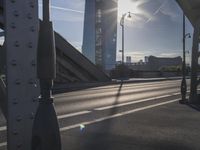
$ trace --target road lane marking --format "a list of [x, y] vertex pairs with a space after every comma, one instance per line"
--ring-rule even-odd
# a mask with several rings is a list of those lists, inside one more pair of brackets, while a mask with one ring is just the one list
[[105, 110], [113, 108], [122, 107], [120, 106], [125, 106], [133, 104], [135, 104], [143, 102], [156, 100], [161, 98], [165, 98], [170, 96], [172, 96], [168, 94], [168, 95], [159, 96], [145, 99], [138, 100], [124, 103], [111, 105], [109, 106], [101, 107], [93, 109], [95, 110], [99, 110], [97, 111]]
[[5, 131], [6, 130], [6, 126], [2, 126], [1, 128], [0, 126], [0, 132]]
[[0, 147], [7, 146], [7, 142], [2, 142], [4, 143], [0, 143]]
[[129, 111], [124, 111], [126, 112], [119, 113], [105, 117], [104, 117], [90, 121], [86, 122], [82, 122], [78, 124], [73, 125], [60, 128], [60, 130], [61, 132], [76, 128], [80, 127], [80, 124], [87, 125], [93, 124], [96, 123], [110, 119], [116, 118], [119, 117], [133, 113], [144, 110], [160, 106], [175, 102], [180, 100], [180, 98], [178, 99], [176, 99], [165, 102], [155, 104], [139, 108], [134, 109]]
[[[79, 112], [67, 114], [58, 116], [58, 119], [63, 119], [64, 118], [76, 116], [84, 114], [91, 113], [91, 111], [81, 111], [83, 112]], [[168, 95], [161, 96], [160, 97], [160, 98], [164, 98], [166, 96], [166, 97], [169, 96], [173, 96], [178, 95], [181, 93], [179, 92], [171, 94]], [[0, 132], [6, 131], [7, 129], [7, 127], [6, 126], [2, 126], [1, 128], [0, 126]], [[106, 109], [106, 107], [111, 107], [112, 109], [113, 106], [112, 104], [112, 106], [108, 106], [99, 108], [95, 108], [94, 110], [100, 110], [104, 108]], [[123, 106], [124, 105], [125, 107], [126, 103], [122, 103], [124, 104], [117, 104]], [[149, 99], [153, 99], [157, 98], [158, 100], [159, 97], [153, 97], [155, 98], [151, 98]], [[134, 105], [134, 102], [128, 102], [129, 104], [133, 103]], [[147, 99], [144, 100], [149, 101]], [[199, 91], [200, 89], [200, 88], [198, 89]], [[189, 91], [190, 90], [186, 91], [189, 92]], [[119, 105], [118, 107], [120, 107]]]
[[[56, 118], [61, 119], [63, 119], [76, 116], [81, 115], [87, 114], [92, 112], [90, 111], [80, 111], [82, 112], [71, 113], [63, 115], [60, 115]], [[7, 127], [6, 126], [2, 126], [1, 128], [0, 126], [0, 132], [8, 130], [7, 129]]]
[[76, 116], [81, 115], [87, 114], [92, 112], [90, 111], [82, 111], [80, 112], [72, 113], [61, 115], [60, 115], [56, 118], [61, 119], [62, 119]]
[[[174, 99], [176, 100], [172, 100], [165, 102], [155, 104], [143, 107], [134, 109], [129, 111], [121, 112], [123, 113], [118, 113], [114, 115], [109, 116], [101, 118], [86, 122], [84, 122], [77, 124], [64, 127], [60, 128], [60, 131], [63, 132], [71, 129], [78, 128], [79, 128], [81, 124], [84, 125], [88, 125], [96, 123], [110, 119], [116, 118], [122, 116], [137, 112], [148, 109], [164, 105], [175, 102], [181, 100], [179, 99]], [[7, 142], [2, 142], [4, 143], [0, 143], [0, 147], [6, 146], [7, 144]], [[1, 128], [6, 130], [6, 125], [5, 127], [1, 127]]]

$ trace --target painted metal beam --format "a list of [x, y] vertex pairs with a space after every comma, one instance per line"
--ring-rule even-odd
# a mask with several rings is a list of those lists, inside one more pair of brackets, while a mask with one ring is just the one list
[[200, 1], [198, 0], [176, 0], [179, 5], [182, 9], [187, 17], [189, 19], [193, 26], [195, 26], [195, 25], [198, 20], [199, 17], [200, 19]]
[[198, 62], [199, 54], [198, 56], [199, 52], [199, 44], [200, 28], [200, 18], [199, 21], [195, 24], [194, 29], [193, 41], [192, 54], [191, 72], [191, 80], [190, 97], [190, 102], [193, 103], [198, 103], [200, 100], [198, 98], [197, 91], [197, 87], [199, 83], [198, 80], [198, 72], [199, 66]]
[[5, 23], [4, 27], [5, 31], [6, 61], [6, 75], [7, 81], [6, 85], [7, 89], [7, 108], [8, 112], [7, 127], [7, 134], [8, 150], [31, 150], [32, 129], [33, 121], [38, 103], [37, 102], [38, 97], [39, 93], [36, 75], [36, 58], [38, 35], [38, 0], [5, 0], [4, 12], [5, 16]]
[[7, 110], [6, 95], [6, 87], [4, 82], [2, 78], [0, 78], [0, 105], [1, 111], [2, 111], [5, 118], [7, 119]]
[[198, 76], [198, 72], [199, 66], [198, 62], [199, 56], [199, 51], [200, 33], [200, 1], [198, 0], [176, 0], [182, 9], [185, 15], [187, 16], [194, 28], [193, 40], [192, 53], [191, 71], [191, 81], [190, 96], [190, 100], [188, 100], [192, 103], [198, 103], [200, 102], [197, 91], [197, 87], [199, 83]]

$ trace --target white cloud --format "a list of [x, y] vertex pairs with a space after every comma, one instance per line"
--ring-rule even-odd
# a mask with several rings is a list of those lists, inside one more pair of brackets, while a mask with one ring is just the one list
[[[62, 7], [51, 5], [52, 16], [52, 20], [61, 21], [76, 22], [78, 22], [83, 21], [84, 17], [83, 18], [84, 13], [85, 12], [80, 10], [68, 8]], [[42, 3], [39, 3], [40, 13], [40, 17], [43, 15], [41, 15], [42, 13]], [[77, 6], [74, 4], [73, 2], [74, 6]]]
[[53, 6], [50, 7], [53, 9], [55, 9], [63, 11], [67, 11], [72, 12], [79, 13], [83, 14], [84, 12], [85, 11], [81, 11], [73, 9], [61, 7]]
[[168, 52], [170, 53], [162, 53], [157, 56], [162, 57], [175, 57], [180, 56], [180, 53], [176, 53], [175, 51], [175, 53], [171, 52], [172, 53]]
[[177, 6], [174, 1], [170, 0], [171, 1], [167, 1], [166, 5], [160, 9], [160, 12], [165, 15], [170, 17], [172, 21], [177, 21], [177, 18], [181, 16], [179, 15], [181, 14], [177, 13]]
[[160, 12], [162, 8], [166, 5], [167, 1], [165, 1], [160, 5], [161, 6], [157, 8], [152, 15], [146, 22], [147, 23], [152, 20], [153, 20], [154, 17]]
[[131, 13], [132, 19], [126, 19], [127, 21], [128, 22], [124, 25], [136, 27], [141, 27], [150, 16], [149, 13], [148, 13], [143, 9], [139, 6], [147, 2], [147, 0], [119, 0], [118, 5], [118, 18], [119, 22], [122, 16], [122, 14], [129, 12], [133, 13], [132, 15]]

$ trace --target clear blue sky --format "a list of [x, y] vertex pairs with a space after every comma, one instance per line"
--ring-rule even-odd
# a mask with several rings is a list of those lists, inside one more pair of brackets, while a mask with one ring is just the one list
[[[118, 13], [118, 19], [120, 20], [122, 14], [130, 11], [137, 14], [133, 15], [131, 20], [127, 19], [125, 22], [125, 55], [129, 55], [133, 57], [134, 62], [144, 58], [144, 56], [152, 55], [164, 57], [169, 57], [182, 56], [182, 11], [176, 3], [175, 0], [119, 0]], [[52, 19], [54, 23], [55, 30], [61, 34], [65, 38], [73, 45], [81, 51], [83, 32], [84, 8], [85, 0], [52, 0]], [[121, 29], [118, 23], [118, 40], [117, 44], [118, 50], [121, 49]], [[189, 22], [187, 21], [186, 29], [186, 33], [188, 32], [192, 33], [193, 29]], [[191, 50], [191, 39], [187, 39], [186, 46], [186, 50]], [[121, 58], [121, 54], [117, 52], [117, 59], [120, 60]]]

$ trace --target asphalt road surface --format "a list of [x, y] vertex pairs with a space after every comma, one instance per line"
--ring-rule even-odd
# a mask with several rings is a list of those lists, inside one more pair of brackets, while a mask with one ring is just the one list
[[[200, 110], [199, 106], [186, 105], [182, 105], [177, 102], [180, 100], [180, 80], [174, 80], [170, 81], [153, 82], [143, 83], [123, 83], [115, 85], [110, 85], [92, 88], [55, 95], [55, 106], [60, 126], [63, 150], [200, 150], [200, 125]], [[0, 124], [0, 150], [6, 149], [6, 134], [5, 121], [1, 115]]]

